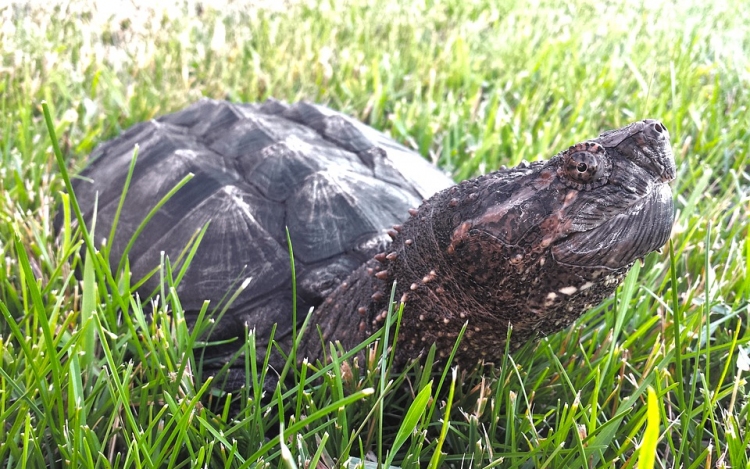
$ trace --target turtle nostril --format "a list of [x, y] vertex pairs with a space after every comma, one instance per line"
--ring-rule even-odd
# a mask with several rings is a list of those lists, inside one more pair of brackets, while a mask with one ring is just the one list
[[646, 128], [647, 132], [654, 138], [667, 138], [668, 132], [666, 127], [659, 121], [653, 120], [647, 123], [650, 124]]

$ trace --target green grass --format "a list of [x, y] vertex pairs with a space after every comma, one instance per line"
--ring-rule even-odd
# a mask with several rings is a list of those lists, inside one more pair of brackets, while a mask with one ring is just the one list
[[[656, 448], [655, 467], [749, 467], [748, 397], [750, 297], [750, 134], [750, 8], [739, 2], [670, 2], [530, 1], [448, 0], [444, 1], [322, 0], [249, 8], [195, 9], [180, 5], [151, 15], [147, 9], [111, 16], [77, 0], [67, 7], [0, 6], [0, 423], [0, 467], [354, 467], [357, 461], [375, 459], [404, 467], [650, 467], [642, 448]], [[137, 122], [178, 109], [202, 96], [252, 102], [269, 97], [318, 101], [356, 116], [417, 150], [461, 179], [526, 159], [547, 158], [568, 145], [639, 118], [659, 117], [670, 131], [678, 167], [675, 195], [677, 218], [670, 245], [635, 267], [614, 297], [583, 316], [573, 327], [514, 352], [485, 373], [430, 373], [430, 361], [401, 373], [387, 368], [388, 356], [376, 352], [361, 369], [347, 367], [332, 349], [332, 365], [289, 369], [297, 384], [261, 394], [261, 385], [244, 391], [236, 418], [227, 398], [213, 390], [196, 365], [200, 330], [188, 331], [171, 279], [179, 277], [179, 266], [165, 262], [159, 273], [165, 280], [154, 318], [149, 320], [129, 278], [109, 275], [106, 255], [81, 256], [91, 245], [70, 225], [71, 213], [41, 108], [47, 102], [62, 156], [71, 174], [83, 166], [92, 147]], [[56, 238], [51, 221], [62, 205], [67, 228]], [[262, 383], [263, 368], [250, 361], [248, 381]], [[252, 335], [244, 350], [253, 353]]]

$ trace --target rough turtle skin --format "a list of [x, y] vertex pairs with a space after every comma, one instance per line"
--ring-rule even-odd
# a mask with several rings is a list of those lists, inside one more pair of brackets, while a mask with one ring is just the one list
[[[194, 318], [206, 298], [216, 305], [243, 282], [247, 285], [211, 332], [211, 340], [237, 339], [232, 343], [211, 349], [211, 358], [220, 366], [238, 348], [247, 328], [254, 328], [260, 350], [264, 352], [273, 324], [278, 324], [275, 337], [283, 349], [290, 346], [292, 323], [291, 277], [285, 227], [289, 230], [296, 260], [299, 322], [311, 306], [313, 330], [305, 334], [297, 359], [319, 360], [324, 349], [314, 328], [319, 327], [324, 339], [351, 349], [383, 325], [393, 281], [397, 282], [397, 299], [405, 304], [396, 353], [399, 363], [420, 357], [435, 343], [440, 359], [448, 355], [464, 323], [468, 325], [456, 359], [465, 368], [503, 356], [509, 324], [514, 348], [532, 338], [561, 330], [612, 293], [634, 261], [661, 247], [670, 235], [674, 214], [670, 182], [676, 175], [668, 131], [658, 120], [645, 119], [572, 146], [547, 160], [498, 171], [453, 185], [448, 177], [414, 153], [371, 128], [326, 107], [305, 103], [290, 105], [271, 100], [259, 105], [203, 100], [183, 110], [133, 127], [119, 137], [100, 146], [74, 186], [86, 220], [91, 220], [97, 198], [96, 238], [108, 234], [130, 163], [134, 145], [139, 144], [139, 155], [113, 244], [112, 258], [118, 260], [134, 231], [158, 200], [189, 172], [195, 175], [150, 221], [128, 255], [133, 278], [140, 278], [158, 265], [162, 251], [173, 259], [207, 222], [209, 227], [178, 290], [187, 318]], [[159, 279], [154, 276], [141, 290], [153, 291]]]

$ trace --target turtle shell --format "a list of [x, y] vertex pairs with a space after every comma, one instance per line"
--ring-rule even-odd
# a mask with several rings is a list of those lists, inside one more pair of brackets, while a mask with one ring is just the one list
[[[377, 131], [342, 114], [322, 106], [302, 102], [290, 106], [272, 99], [262, 104], [238, 104], [204, 99], [181, 111], [133, 126], [119, 137], [100, 145], [73, 186], [89, 226], [95, 217], [95, 238], [99, 244], [109, 235], [136, 145], [140, 150], [112, 243], [111, 260], [115, 267], [137, 228], [162, 198], [183, 178], [191, 173], [194, 177], [160, 208], [138, 236], [128, 255], [133, 280], [141, 279], [156, 268], [164, 254], [174, 263], [199, 231], [208, 225], [196, 254], [177, 289], [188, 319], [199, 311], [206, 299], [215, 308], [245, 285], [222, 318], [211, 337], [238, 337], [246, 326], [255, 329], [259, 338], [268, 337], [275, 322], [277, 339], [292, 329], [292, 281], [286, 229], [293, 247], [297, 280], [299, 319], [311, 308], [321, 303], [334, 287], [388, 243], [386, 230], [407, 218], [407, 211], [436, 192], [453, 184], [449, 177], [415, 153]], [[155, 274], [140, 289], [145, 295], [156, 290], [161, 280]]]

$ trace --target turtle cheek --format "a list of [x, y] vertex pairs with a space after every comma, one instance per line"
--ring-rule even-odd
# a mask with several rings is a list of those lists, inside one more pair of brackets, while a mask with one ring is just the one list
[[647, 196], [624, 212], [618, 213], [593, 229], [576, 233], [556, 243], [552, 248], [552, 255], [558, 263], [583, 267], [617, 269], [626, 267], [636, 260], [663, 246], [669, 237], [674, 219], [674, 209], [671, 191], [668, 185], [664, 184], [658, 186]]

